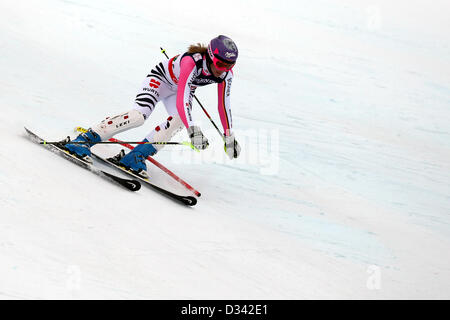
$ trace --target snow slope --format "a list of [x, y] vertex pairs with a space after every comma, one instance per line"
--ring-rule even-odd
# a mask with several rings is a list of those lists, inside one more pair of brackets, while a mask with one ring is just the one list
[[[0, 142], [0, 299], [312, 299], [316, 298], [365, 299], [449, 299], [450, 295], [450, 75], [449, 8], [448, 1], [371, 1], [228, 1], [232, 12], [182, 1], [1, 0], [0, 5]], [[140, 83], [154, 65], [164, 59], [158, 48], [163, 45], [171, 56], [182, 52], [190, 43], [205, 42], [218, 34], [227, 34], [237, 42], [240, 54], [232, 89], [233, 121], [243, 151], [239, 159], [231, 162], [225, 157], [219, 137], [196, 104], [193, 112], [213, 145], [201, 155], [178, 147], [161, 151], [157, 158], [203, 193], [197, 206], [189, 209], [170, 201], [145, 188], [133, 194], [63, 160], [25, 139], [23, 125], [51, 140], [67, 136], [76, 125], [89, 126], [107, 117], [129, 109]], [[144, 126], [118, 135], [121, 139], [139, 140], [166, 116], [161, 104]], [[200, 99], [217, 122], [215, 86], [196, 90]], [[175, 187], [155, 166], [149, 170], [155, 182]], [[114, 146], [97, 146], [99, 152], [115, 154]]]

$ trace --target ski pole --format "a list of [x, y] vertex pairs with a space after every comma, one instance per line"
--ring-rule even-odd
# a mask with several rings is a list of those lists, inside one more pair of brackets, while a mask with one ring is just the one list
[[[201, 102], [199, 100], [194, 94], [193, 96], [204, 112], [219, 134], [225, 142], [225, 137], [224, 135], [217, 126], [211, 117], [203, 106]], [[166, 54], [166, 50], [161, 47], [160, 46], [161, 52], [167, 57], [165, 58], [169, 59], [168, 55]]]
[[[134, 144], [148, 144], [169, 145], [183, 145], [188, 146], [192, 149], [198, 152], [200, 151], [191, 143], [186, 141], [182, 142], [153, 142], [133, 141], [127, 141], [121, 143]], [[63, 144], [61, 145], [70, 144], [87, 144], [87, 142], [77, 141], [42, 141], [38, 144], [48, 145]], [[122, 144], [118, 142], [106, 141], [100, 141], [95, 144]]]
[[[200, 152], [200, 150], [195, 147], [192, 143], [187, 141], [177, 142], [141, 142], [143, 141], [137, 142], [132, 142], [112, 141], [110, 138], [109, 141], [102, 141], [97, 143], [106, 144], [119, 144], [123, 143], [128, 144], [151, 144], [172, 145], [183, 145], [188, 146], [192, 149], [198, 152]], [[79, 127], [74, 128], [74, 132], [79, 132], [86, 133], [88, 130], [84, 128], [79, 126]], [[78, 142], [76, 143], [83, 144], [83, 142], [82, 142]], [[75, 142], [71, 142], [72, 144]]]
[[[186, 141], [184, 142], [153, 142], [133, 141], [125, 141], [122, 143], [133, 144], [150, 144], [171, 145], [182, 145], [191, 146], [191, 143]], [[89, 142], [83, 141], [43, 141], [39, 143], [42, 144], [85, 144]], [[100, 141], [95, 143], [96, 144], [118, 144], [120, 143], [108, 141]]]

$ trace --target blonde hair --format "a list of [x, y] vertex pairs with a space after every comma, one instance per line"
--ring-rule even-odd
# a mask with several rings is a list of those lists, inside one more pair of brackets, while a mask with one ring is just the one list
[[199, 43], [195, 44], [190, 45], [187, 52], [190, 53], [198, 53], [202, 54], [202, 55], [207, 53], [207, 46], [203, 44]]

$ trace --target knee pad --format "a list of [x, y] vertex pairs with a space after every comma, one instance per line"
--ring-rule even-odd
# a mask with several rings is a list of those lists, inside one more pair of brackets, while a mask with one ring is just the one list
[[102, 140], [107, 140], [117, 134], [124, 131], [141, 126], [145, 121], [144, 115], [137, 110], [133, 109], [133, 110], [123, 113], [113, 117], [108, 117], [100, 123], [92, 127], [92, 130], [99, 134]]
[[[147, 140], [150, 141], [161, 142], [170, 141], [174, 135], [178, 133], [184, 126], [180, 117], [177, 115], [175, 116], [169, 116], [166, 121], [158, 126], [147, 136]], [[158, 151], [164, 147], [164, 145], [153, 145]]]

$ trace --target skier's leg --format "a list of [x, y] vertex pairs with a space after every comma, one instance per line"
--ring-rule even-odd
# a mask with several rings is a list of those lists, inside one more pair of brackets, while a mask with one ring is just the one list
[[[176, 94], [167, 97], [162, 100], [166, 108], [166, 110], [169, 115], [166, 121], [161, 123], [150, 132], [145, 138], [149, 141], [162, 142], [166, 142], [171, 140], [184, 126], [176, 108]], [[161, 150], [165, 145], [162, 144], [154, 145], [154, 146], [157, 151]]]
[[130, 129], [141, 126], [144, 122], [150, 116], [158, 102], [168, 96], [173, 95], [172, 89], [166, 84], [153, 76], [149, 76], [144, 81], [140, 90], [136, 96], [133, 109], [127, 112], [123, 113], [111, 118], [107, 118], [97, 125], [92, 127], [93, 130], [99, 134], [102, 140], [107, 140], [117, 134]]
[[[176, 110], [176, 94], [175, 94], [163, 99], [163, 101], [169, 114], [168, 118], [149, 133], [143, 141], [146, 142], [163, 142], [170, 141], [174, 135], [180, 131], [184, 126], [181, 119]], [[120, 164], [132, 171], [144, 177], [148, 177], [146, 170], [145, 160], [148, 156], [152, 156], [165, 146], [162, 144], [140, 144], [120, 160]]]
[[172, 94], [173, 92], [171, 87], [153, 76], [149, 76], [144, 81], [141, 88], [136, 97], [134, 104], [133, 109], [112, 117], [108, 117], [92, 127], [85, 133], [79, 135], [74, 141], [77, 142], [86, 142], [86, 144], [66, 144], [65, 148], [73, 154], [88, 161], [92, 161], [90, 158], [91, 155], [90, 148], [98, 142], [107, 140], [117, 134], [127, 130], [141, 126], [150, 115], [160, 99]]

